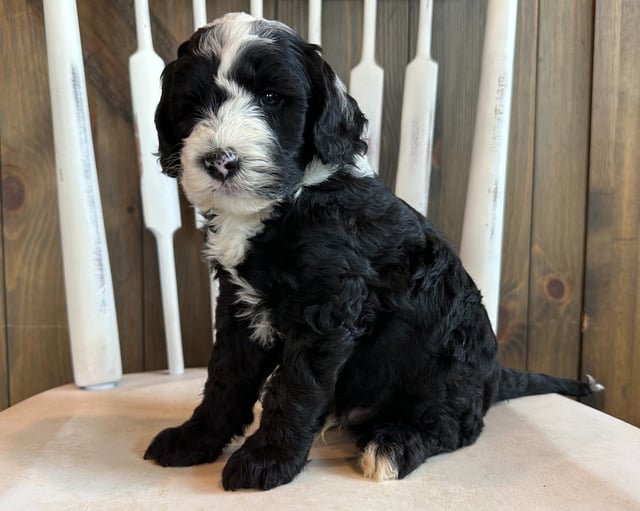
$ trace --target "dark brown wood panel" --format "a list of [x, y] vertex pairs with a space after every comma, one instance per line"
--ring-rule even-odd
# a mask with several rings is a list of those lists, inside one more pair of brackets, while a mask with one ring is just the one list
[[140, 276], [142, 261], [141, 231], [144, 227], [138, 190], [139, 176], [135, 154], [135, 146], [130, 122], [110, 106], [106, 99], [93, 84], [88, 84], [89, 107], [94, 119], [93, 125], [94, 143], [110, 262], [117, 311], [123, 371], [134, 372], [143, 370], [143, 356], [141, 339], [143, 335], [142, 323], [139, 319], [142, 313], [142, 280]]
[[[410, 2], [395, 2], [391, 0], [383, 0], [378, 2], [377, 24], [376, 31], [377, 35], [376, 56], [377, 61], [384, 71], [383, 112], [381, 137], [380, 176], [390, 188], [394, 189], [397, 170], [398, 152], [400, 137], [400, 121], [402, 105], [402, 97], [404, 85], [404, 73], [406, 65], [413, 56], [409, 49], [411, 44], [415, 44], [415, 35], [409, 31], [411, 17]], [[361, 57], [361, 42], [359, 41], [356, 60], [352, 63], [352, 67], [358, 63]]]
[[572, 377], [579, 376], [580, 331], [582, 304], [586, 196], [588, 173], [593, 11], [593, 2], [559, 2], [555, 0], [540, 0], [538, 39], [538, 57], [536, 101], [532, 229], [529, 297], [528, 369]]
[[[324, 57], [334, 70], [343, 83], [348, 87], [350, 71], [359, 61], [362, 32], [362, 7], [359, 1], [348, 0], [337, 2], [324, 2], [322, 13], [322, 45]], [[308, 25], [306, 17], [303, 21], [304, 27], [302, 33], [306, 34], [308, 30]], [[337, 38], [333, 34], [341, 34]]]
[[[444, 0], [434, 3], [434, 29], [432, 41], [432, 56], [438, 64], [438, 95], [434, 134], [434, 148], [428, 216], [455, 246], [459, 247], [467, 188], [473, 130], [477, 100], [482, 44], [486, 11], [486, 0], [470, 2]], [[414, 6], [412, 19], [417, 19], [417, 11]]]
[[[6, 332], [7, 325], [6, 320], [5, 295], [6, 290], [4, 274], [5, 269], [4, 250], [4, 246], [3, 211], [5, 206], [11, 206], [9, 203], [9, 193], [5, 199], [4, 193], [5, 185], [2, 174], [2, 145], [0, 145], [0, 195], [1, 199], [0, 216], [0, 410], [6, 409], [9, 405], [9, 369], [7, 357], [8, 350]], [[2, 127], [4, 123], [0, 119], [0, 141], [2, 138]], [[0, 83], [4, 83], [4, 75], [0, 69]], [[11, 186], [11, 181], [9, 180], [6, 185], [7, 191]], [[4, 10], [3, 16], [1, 24], [4, 20]]]
[[37, 2], [3, 0], [1, 11], [3, 15], [0, 37], [0, 81], [3, 89], [0, 95], [0, 132], [2, 140], [3, 222], [6, 312], [10, 395], [10, 403], [14, 403], [40, 391], [72, 380], [62, 274], [62, 266], [55, 187], [56, 173], [53, 156], [52, 138], [43, 19]]
[[507, 182], [506, 189], [505, 217], [503, 239], [501, 285], [501, 295], [498, 322], [498, 336], [500, 360], [504, 365], [522, 370], [527, 367], [529, 268], [535, 132], [536, 104], [536, 66], [538, 35], [538, 0], [519, 3], [518, 20], [514, 61], [514, 71]]
[[[3, 229], [3, 217], [2, 208], [0, 208], [0, 410], [6, 409], [9, 405], [9, 370], [7, 356], [6, 323], [5, 292], [4, 265], [4, 239], [2, 235]], [[0, 196], [2, 196], [4, 188], [2, 181], [2, 151], [0, 145]], [[4, 197], [2, 197], [2, 206], [6, 204]]]
[[582, 370], [597, 376], [607, 388], [599, 397], [597, 402], [606, 412], [640, 426], [640, 171], [640, 52], [640, 4], [634, 0], [597, 1], [594, 52], [593, 107], [591, 121], [591, 161], [589, 187], [588, 225]]
[[[141, 321], [143, 284], [140, 274], [142, 263], [141, 231], [144, 227], [140, 202], [138, 170], [132, 120], [128, 66], [128, 58], [136, 49], [133, 7], [122, 1], [117, 10], [107, 3], [83, 1], [77, 4], [81, 35], [95, 155], [116, 305], [123, 369], [126, 373], [144, 369], [142, 344], [143, 330]], [[109, 18], [111, 23], [105, 24], [101, 20]]]
[[[243, 12], [250, 13], [250, 0], [207, 0], [207, 17], [209, 21], [211, 21], [229, 12]], [[170, 12], [173, 6], [169, 6], [167, 2], [157, 2], [166, 4], [167, 14], [171, 15]], [[191, 3], [189, 3], [189, 9], [191, 9]]]
[[[277, 0], [275, 15], [277, 19], [290, 26], [306, 39], [308, 34], [308, 2], [296, 0]], [[323, 18], [325, 14], [323, 9]]]

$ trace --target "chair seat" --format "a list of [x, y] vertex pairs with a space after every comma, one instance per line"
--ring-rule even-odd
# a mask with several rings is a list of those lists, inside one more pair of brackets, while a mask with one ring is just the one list
[[306, 469], [291, 483], [267, 492], [246, 491], [224, 492], [221, 486], [221, 471], [230, 452], [241, 444], [236, 440], [216, 463], [188, 468], [162, 468], [141, 458], [148, 443], [158, 430], [185, 420], [199, 400], [206, 374], [204, 369], [191, 369], [181, 376], [152, 373], [126, 375], [117, 389], [106, 391], [82, 391], [70, 384], [40, 394], [0, 413], [0, 510], [38, 509], [191, 510], [197, 509], [278, 511], [299, 509], [349, 510], [471, 509], [475, 510], [518, 509], [598, 509], [640, 509], [640, 429], [573, 401], [556, 395], [529, 397], [498, 404], [487, 413], [485, 430], [475, 445], [432, 458], [404, 480], [379, 483], [364, 479], [358, 469], [353, 438], [332, 429], [314, 443]]

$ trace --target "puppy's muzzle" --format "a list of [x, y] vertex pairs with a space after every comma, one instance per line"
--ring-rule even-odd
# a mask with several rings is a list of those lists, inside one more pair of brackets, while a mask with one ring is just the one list
[[238, 155], [232, 149], [218, 149], [205, 155], [202, 160], [202, 164], [207, 172], [212, 178], [224, 181], [232, 176], [240, 167], [240, 160]]

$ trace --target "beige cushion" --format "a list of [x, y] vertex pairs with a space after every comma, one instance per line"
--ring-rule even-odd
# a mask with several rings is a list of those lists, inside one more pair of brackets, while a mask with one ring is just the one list
[[185, 468], [163, 468], [141, 459], [148, 442], [161, 428], [178, 424], [188, 417], [200, 398], [206, 371], [197, 368], [177, 378], [157, 373], [127, 375], [117, 389], [108, 391], [83, 391], [69, 385], [47, 391], [0, 413], [0, 510], [90, 509], [139, 510], [228, 510], [287, 511], [296, 509], [409, 511], [413, 509], [528, 510], [640, 510], [640, 430], [577, 402], [555, 395], [524, 398], [496, 405], [487, 413], [485, 430], [475, 445], [431, 459], [404, 480], [379, 483], [364, 479], [358, 470], [352, 438], [333, 430], [315, 441], [307, 468], [291, 483], [265, 493], [255, 491], [223, 492], [219, 478], [229, 451], [240, 445], [236, 441], [217, 463]]

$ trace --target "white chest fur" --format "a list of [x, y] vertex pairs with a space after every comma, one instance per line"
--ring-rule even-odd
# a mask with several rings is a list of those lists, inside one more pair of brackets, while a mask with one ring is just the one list
[[249, 245], [249, 240], [264, 230], [263, 217], [257, 213], [249, 215], [218, 215], [209, 220], [208, 232], [204, 254], [207, 258], [213, 259], [227, 270], [237, 267], [245, 258]]
[[272, 325], [270, 311], [264, 304], [264, 300], [260, 293], [238, 273], [237, 266], [244, 261], [250, 246], [250, 239], [260, 233], [264, 228], [263, 220], [266, 215], [256, 214], [250, 215], [219, 215], [210, 220], [204, 252], [205, 258], [212, 259], [229, 273], [232, 282], [236, 287], [237, 302], [242, 306], [237, 318], [248, 321], [251, 332], [251, 339], [257, 342], [266, 348], [270, 347], [274, 341], [275, 331]]

